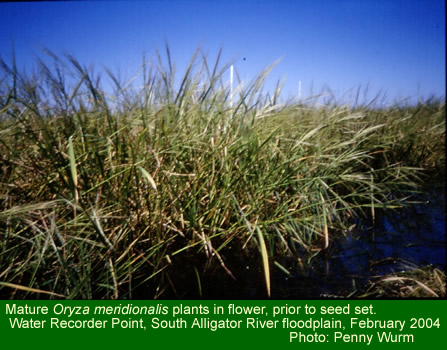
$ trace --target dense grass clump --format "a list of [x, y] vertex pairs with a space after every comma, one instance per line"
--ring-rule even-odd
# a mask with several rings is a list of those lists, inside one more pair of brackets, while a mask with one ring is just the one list
[[[115, 88], [113, 95], [103, 91], [99, 76], [69, 56], [62, 60], [50, 53], [52, 66], [40, 61], [33, 74], [20, 73], [15, 65], [1, 61], [0, 107], [0, 294], [7, 298], [109, 298], [216, 297], [228, 295], [225, 285], [241, 296], [249, 295], [248, 288], [262, 288], [268, 296], [275, 287], [270, 282], [271, 274], [290, 273], [284, 262], [290, 260], [304, 264], [312, 256], [327, 249], [338, 236], [346, 233], [357, 217], [374, 217], [376, 208], [400, 208], [415, 189], [430, 177], [442, 176], [444, 167], [445, 105], [444, 101], [432, 100], [413, 106], [375, 108], [332, 105], [320, 106], [309, 103], [279, 105], [279, 90], [272, 95], [261, 92], [268, 69], [232, 96], [223, 76], [230, 64], [209, 66], [205, 56], [196, 53], [183, 76], [177, 76], [168, 51], [166, 61], [158, 54], [158, 64], [144, 62], [141, 75], [125, 83], [108, 71]], [[140, 79], [141, 87], [133, 88]]]

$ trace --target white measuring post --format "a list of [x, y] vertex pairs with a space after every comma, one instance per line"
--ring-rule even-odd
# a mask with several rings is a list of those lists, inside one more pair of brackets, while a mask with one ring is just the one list
[[300, 103], [301, 99], [301, 81], [300, 79], [298, 86], [299, 84], [298, 89], [298, 100]]
[[233, 65], [231, 65], [230, 70], [230, 108], [234, 107], [233, 106]]

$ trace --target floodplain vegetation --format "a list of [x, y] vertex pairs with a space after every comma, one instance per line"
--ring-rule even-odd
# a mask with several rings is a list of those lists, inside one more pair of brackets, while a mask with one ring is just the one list
[[[197, 50], [183, 75], [177, 74], [167, 47], [165, 55], [158, 53], [152, 61], [145, 60], [138, 75], [126, 80], [106, 69], [103, 77], [68, 55], [61, 58], [50, 52], [37, 61], [33, 71], [20, 72], [14, 59], [0, 61], [0, 297], [15, 299], [111, 299], [281, 297], [274, 285], [279, 276], [296, 276], [297, 271], [304, 271], [339, 238], [348, 235], [358, 219], [367, 218], [373, 222], [379, 210], [393, 210], [410, 204], [413, 193], [424, 190], [422, 185], [443, 182], [445, 163], [445, 100], [433, 98], [414, 104], [379, 105], [376, 100], [351, 106], [331, 101], [321, 104], [317, 95], [302, 101], [280, 102], [280, 83], [272, 94], [262, 90], [271, 66], [250, 82], [241, 83], [232, 90], [227, 82], [230, 63], [220, 64], [220, 51], [212, 65], [201, 50]], [[377, 294], [379, 285], [392, 296], [445, 296], [445, 275], [439, 270], [425, 267], [420, 271], [381, 277], [357, 293], [359, 297]], [[102, 81], [111, 82], [113, 92], [105, 92]], [[417, 279], [428, 275], [429, 285]], [[391, 285], [398, 285], [398, 291], [389, 291]]]

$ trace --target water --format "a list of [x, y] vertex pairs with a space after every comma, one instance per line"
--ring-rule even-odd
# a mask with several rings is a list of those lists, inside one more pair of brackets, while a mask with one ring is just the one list
[[349, 233], [346, 237], [333, 241], [328, 251], [321, 254], [313, 259], [305, 277], [302, 272], [286, 278], [278, 283], [282, 286], [275, 297], [282, 298], [332, 296], [338, 295], [347, 296], [368, 282], [371, 278], [392, 273], [429, 265], [445, 270], [446, 266], [445, 201], [444, 195], [439, 196], [429, 195], [419, 199], [423, 202], [398, 211], [384, 211], [376, 213], [376, 222], [375, 227], [366, 229], [362, 228]]

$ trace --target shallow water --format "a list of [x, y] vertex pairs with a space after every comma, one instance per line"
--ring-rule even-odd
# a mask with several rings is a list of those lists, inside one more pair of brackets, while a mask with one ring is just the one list
[[446, 265], [446, 243], [445, 198], [443, 194], [439, 196], [429, 195], [419, 199], [422, 203], [413, 205], [398, 211], [383, 211], [376, 214], [376, 222], [374, 228], [354, 230], [344, 237], [333, 241], [328, 251], [313, 258], [306, 277], [299, 273], [279, 281], [281, 288], [276, 293], [276, 297], [281, 298], [333, 296], [341, 295], [347, 296], [366, 283], [370, 278], [423, 266], [432, 265], [445, 271]]

